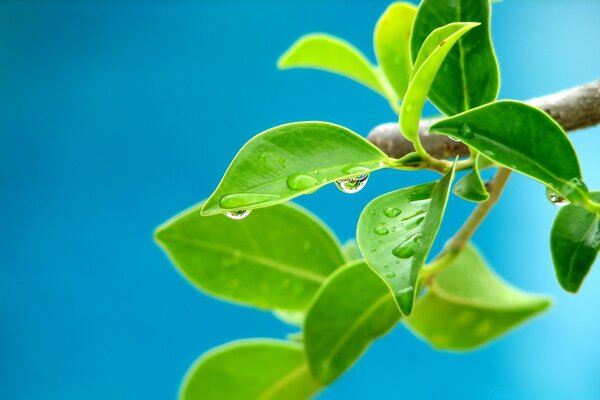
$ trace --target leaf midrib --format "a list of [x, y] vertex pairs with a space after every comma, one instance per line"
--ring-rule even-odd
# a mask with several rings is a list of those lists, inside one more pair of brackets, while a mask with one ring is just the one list
[[239, 254], [239, 257], [263, 266], [269, 268], [292, 275], [294, 275], [300, 278], [320, 284], [324, 282], [327, 276], [307, 271], [297, 269], [295, 266], [273, 261], [269, 259], [260, 256], [239, 252], [239, 250], [230, 248], [225, 246], [197, 239], [192, 239], [184, 236], [171, 234], [167, 236], [168, 239], [182, 243], [227, 254], [234, 255]]
[[259, 397], [260, 400], [266, 400], [274, 398], [273, 396], [277, 395], [280, 390], [285, 387], [288, 383], [292, 382], [299, 377], [304, 373], [308, 372], [308, 368], [305, 362], [297, 368], [294, 369], [282, 377], [272, 385], [265, 390]]

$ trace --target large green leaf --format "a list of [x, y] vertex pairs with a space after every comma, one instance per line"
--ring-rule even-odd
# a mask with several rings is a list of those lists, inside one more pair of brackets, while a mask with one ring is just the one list
[[490, 197], [480, 175], [480, 170], [488, 163], [486, 158], [480, 154], [477, 154], [474, 162], [472, 171], [464, 176], [456, 182], [453, 191], [456, 195], [466, 200], [476, 202], [481, 202], [485, 201]]
[[156, 239], [183, 275], [201, 290], [226, 299], [259, 307], [289, 310], [304, 310], [318, 288], [333, 271], [345, 262], [338, 241], [328, 229], [312, 215], [297, 206], [280, 205], [266, 209], [257, 210], [245, 220], [235, 221], [221, 215], [210, 217], [200, 217], [200, 206], [195, 207], [175, 217], [157, 229]]
[[380, 150], [365, 139], [347, 129], [337, 125], [321, 122], [298, 122], [279, 126], [268, 130], [256, 136], [244, 145], [232, 162], [216, 190], [206, 202], [202, 210], [202, 215], [212, 215], [241, 209], [248, 210], [270, 206], [287, 201], [300, 195], [313, 192], [323, 185], [339, 180], [365, 174], [385, 167], [386, 155]]
[[367, 205], [360, 216], [357, 229], [357, 238], [359, 246], [369, 266], [380, 275], [392, 290], [399, 308], [404, 316], [411, 313], [416, 292], [419, 272], [426, 259], [438, 231], [444, 212], [454, 172], [453, 168], [438, 182], [411, 187], [388, 193], [377, 198]]
[[429, 97], [433, 104], [446, 115], [453, 115], [477, 106], [485, 104], [496, 99], [499, 88], [499, 71], [490, 36], [490, 11], [489, 0], [423, 0], [419, 6], [411, 37], [411, 51], [413, 60], [417, 60], [419, 52], [430, 33], [439, 27], [454, 22], [480, 22], [481, 27], [460, 39], [457, 46], [453, 48], [441, 67], [431, 87]]
[[[560, 209], [553, 225], [551, 235], [551, 247], [554, 266], [559, 283], [566, 290], [573, 293], [578, 291], [595, 260], [600, 249], [600, 215], [574, 205], [569, 205]], [[595, 192], [590, 194], [591, 200], [600, 201], [600, 192]]]
[[339, 269], [331, 275], [319, 290], [308, 311], [304, 327], [304, 337], [307, 356], [313, 375], [323, 383], [331, 382], [349, 368], [368, 347], [372, 341], [389, 331], [396, 323], [400, 317], [395, 301], [386, 284], [362, 261], [357, 261]]
[[338, 38], [324, 34], [309, 34], [298, 39], [281, 57], [278, 62], [278, 67], [282, 69], [299, 68], [312, 68], [325, 70], [345, 76], [358, 82], [385, 96], [385, 90], [376, 69], [361, 52], [350, 44]]
[[555, 191], [562, 194], [573, 202], [581, 203], [588, 195], [581, 178], [581, 173], [576, 153], [566, 134], [553, 119], [541, 110], [521, 102], [507, 100], [494, 102], [437, 122], [431, 126], [430, 132], [441, 133], [462, 141], [482, 153], [491, 160], [506, 167], [531, 177], [549, 186]]
[[409, 140], [415, 142], [418, 137], [419, 120], [432, 83], [442, 63], [455, 43], [466, 33], [480, 24], [476, 23], [451, 23], [435, 30], [428, 36], [420, 50], [413, 67], [412, 74], [410, 81], [401, 110], [400, 123], [403, 135]]
[[425, 295], [417, 301], [413, 314], [407, 321], [409, 327], [417, 334], [437, 349], [468, 350], [480, 346], [501, 335], [549, 307], [551, 302], [548, 298], [525, 293], [510, 286], [493, 273], [474, 247], [467, 246], [448, 268], [436, 277]]
[[312, 378], [300, 344], [263, 339], [256, 339], [230, 343], [215, 349], [201, 356], [188, 371], [181, 388], [179, 398], [183, 400], [276, 400], [280, 399], [305, 400], [320, 390], [320, 384]]
[[379, 20], [376, 26], [374, 34], [374, 49], [381, 69], [399, 99], [402, 99], [406, 91], [410, 77], [411, 71], [411, 62], [409, 46], [410, 42], [410, 36], [416, 11], [416, 9], [413, 5], [408, 3], [396, 2], [389, 6]]

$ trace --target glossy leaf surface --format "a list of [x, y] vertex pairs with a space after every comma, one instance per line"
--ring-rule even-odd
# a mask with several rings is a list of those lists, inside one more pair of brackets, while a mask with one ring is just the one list
[[377, 198], [367, 205], [360, 216], [357, 229], [357, 241], [368, 264], [391, 288], [399, 308], [403, 315], [409, 315], [412, 310], [419, 271], [424, 263], [436, 236], [443, 216], [448, 197], [450, 185], [453, 178], [453, 171], [449, 171], [439, 182], [411, 187], [388, 193]]
[[320, 389], [320, 385], [314, 380], [310, 373], [300, 344], [259, 339], [234, 342], [215, 349], [200, 357], [189, 370], [180, 389], [180, 400], [257, 400], [275, 400], [279, 399], [304, 400], [310, 397]]
[[410, 36], [416, 11], [416, 9], [412, 4], [400, 2], [396, 2], [389, 6], [379, 20], [375, 29], [374, 38], [374, 47], [378, 62], [381, 69], [394, 91], [398, 99], [402, 99], [406, 91], [410, 77], [411, 72], [410, 43]]
[[458, 350], [468, 350], [478, 347], [503, 334], [548, 308], [552, 302], [547, 298], [529, 294], [511, 287], [492, 272], [475, 248], [467, 246], [448, 268], [437, 276], [424, 296], [418, 300], [413, 315], [407, 321], [408, 325], [415, 333], [437, 349]]
[[442, 133], [459, 140], [474, 148], [493, 161], [506, 167], [531, 177], [553, 188], [556, 192], [561, 193], [573, 202], [580, 201], [588, 195], [581, 179], [581, 173], [576, 153], [566, 134], [554, 120], [541, 110], [520, 102], [507, 100], [495, 102], [440, 121], [431, 126], [430, 131], [436, 133]]
[[485, 201], [489, 198], [489, 194], [486, 189], [481, 177], [480, 172], [482, 165], [486, 162], [484, 157], [478, 154], [475, 160], [472, 171], [467, 174], [457, 181], [452, 191], [458, 196], [466, 200], [476, 202], [481, 202]]
[[311, 68], [320, 69], [336, 73], [352, 79], [385, 96], [385, 91], [376, 69], [361, 52], [350, 44], [338, 38], [324, 34], [310, 34], [300, 38], [282, 55], [278, 62], [278, 67], [282, 69], [297, 68]]
[[453, 23], [436, 29], [428, 36], [420, 50], [413, 67], [412, 75], [410, 81], [401, 110], [400, 123], [402, 133], [408, 140], [413, 141], [417, 140], [419, 122], [431, 85], [442, 63], [456, 42], [465, 34], [472, 29], [479, 25], [476, 23]]
[[320, 382], [329, 383], [346, 371], [368, 347], [373, 340], [389, 331], [401, 317], [390, 290], [386, 284], [363, 261], [357, 261], [339, 269], [330, 276], [318, 292], [308, 312], [304, 327], [304, 337], [307, 355], [311, 369]]
[[[554, 266], [559, 283], [565, 290], [574, 293], [578, 291], [591, 268], [600, 250], [600, 216], [585, 209], [574, 205], [568, 205], [560, 209], [553, 225], [551, 235], [551, 247]], [[600, 203], [600, 192], [593, 192], [590, 197]]]
[[231, 163], [218, 187], [206, 202], [202, 210], [202, 215], [212, 215], [240, 209], [249, 210], [265, 207], [284, 202], [301, 195], [313, 192], [322, 186], [340, 179], [358, 176], [384, 167], [387, 156], [364, 138], [341, 126], [322, 122], [300, 122], [280, 126], [270, 129], [256, 136], [244, 145]]
[[414, 24], [411, 39], [411, 50], [413, 62], [417, 60], [419, 51], [425, 42], [430, 33], [439, 27], [450, 23], [461, 22], [478, 22], [481, 26], [462, 38], [445, 59], [431, 87], [429, 98], [436, 107], [446, 115], [453, 115], [495, 100], [499, 89], [499, 71], [490, 36], [490, 9], [489, 0], [423, 0], [420, 4]]
[[299, 207], [290, 205], [280, 205], [266, 209], [257, 210], [242, 220], [232, 220], [224, 216], [200, 217], [200, 205], [175, 217], [157, 229], [155, 238], [182, 274], [193, 284], [203, 291], [222, 298], [259, 307], [289, 310], [303, 310], [321, 284], [333, 271], [345, 262], [339, 244], [330, 231], [313, 216]]

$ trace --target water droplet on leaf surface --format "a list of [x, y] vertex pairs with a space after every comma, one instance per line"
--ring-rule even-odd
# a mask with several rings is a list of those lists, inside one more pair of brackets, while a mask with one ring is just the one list
[[248, 216], [251, 212], [251, 210], [238, 210], [234, 211], [226, 212], [225, 215], [229, 218], [235, 220], [239, 220], [243, 219]]
[[286, 182], [288, 187], [293, 190], [304, 190], [309, 189], [317, 185], [318, 185], [318, 181], [311, 176], [303, 174], [294, 174], [289, 176]]
[[393, 272], [389, 272], [391, 273], [387, 273], [386, 276], [388, 278], [393, 278], [397, 275]]
[[398, 258], [409, 258], [415, 254], [418, 247], [418, 243], [420, 240], [420, 235], [416, 234], [408, 238], [392, 250], [392, 254]]
[[358, 192], [364, 188], [368, 180], [369, 176], [368, 174], [363, 174], [352, 178], [335, 181], [336, 185], [342, 192], [347, 193], [353, 194]]
[[389, 232], [390, 231], [386, 228], [382, 226], [379, 226], [374, 229], [374, 233], [378, 235], [387, 235]]
[[399, 209], [394, 207], [391, 207], [387, 208], [383, 211], [384, 215], [390, 218], [394, 218], [400, 215], [402, 211]]
[[546, 195], [549, 201], [554, 205], [558, 207], [561, 207], [569, 205], [570, 203], [566, 198], [559, 194], [553, 191], [549, 188], [547, 188], [546, 191]]

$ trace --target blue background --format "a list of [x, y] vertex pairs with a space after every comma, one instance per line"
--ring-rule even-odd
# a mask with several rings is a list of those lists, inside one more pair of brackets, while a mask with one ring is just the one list
[[[0, 397], [4, 399], [173, 399], [184, 372], [198, 355], [219, 344], [245, 337], [282, 337], [291, 330], [269, 314], [219, 301], [197, 292], [183, 280], [152, 241], [152, 230], [166, 219], [209, 195], [239, 147], [257, 132], [282, 123], [300, 120], [325, 120], [341, 124], [366, 135], [372, 126], [395, 118], [382, 98], [346, 79], [314, 71], [277, 72], [274, 61], [300, 34], [321, 30], [348, 39], [372, 58], [371, 31], [386, 1], [341, 1], [1, 2], [0, 13]], [[462, 355], [434, 351], [400, 327], [374, 345], [357, 365], [320, 396], [325, 399], [404, 398], [600, 399], [600, 316], [600, 272], [593, 270], [578, 297], [563, 293], [555, 281], [548, 248], [549, 231], [556, 209], [546, 201], [542, 185], [515, 175], [501, 202], [474, 238], [500, 274], [520, 288], [553, 294], [557, 306], [549, 313], [482, 350]], [[596, 1], [543, 1], [507, 0], [494, 6], [493, 32], [503, 75], [501, 98], [527, 99], [598, 78], [600, 67], [600, 3]], [[343, 241], [353, 236], [356, 218], [369, 199], [397, 187], [425, 181], [434, 175], [385, 172], [373, 175], [365, 191], [350, 197], [330, 187], [298, 200], [330, 224]], [[599, 127], [572, 135], [589, 187], [600, 188]], [[461, 222], [471, 206], [454, 197], [439, 237], [448, 238]]]

